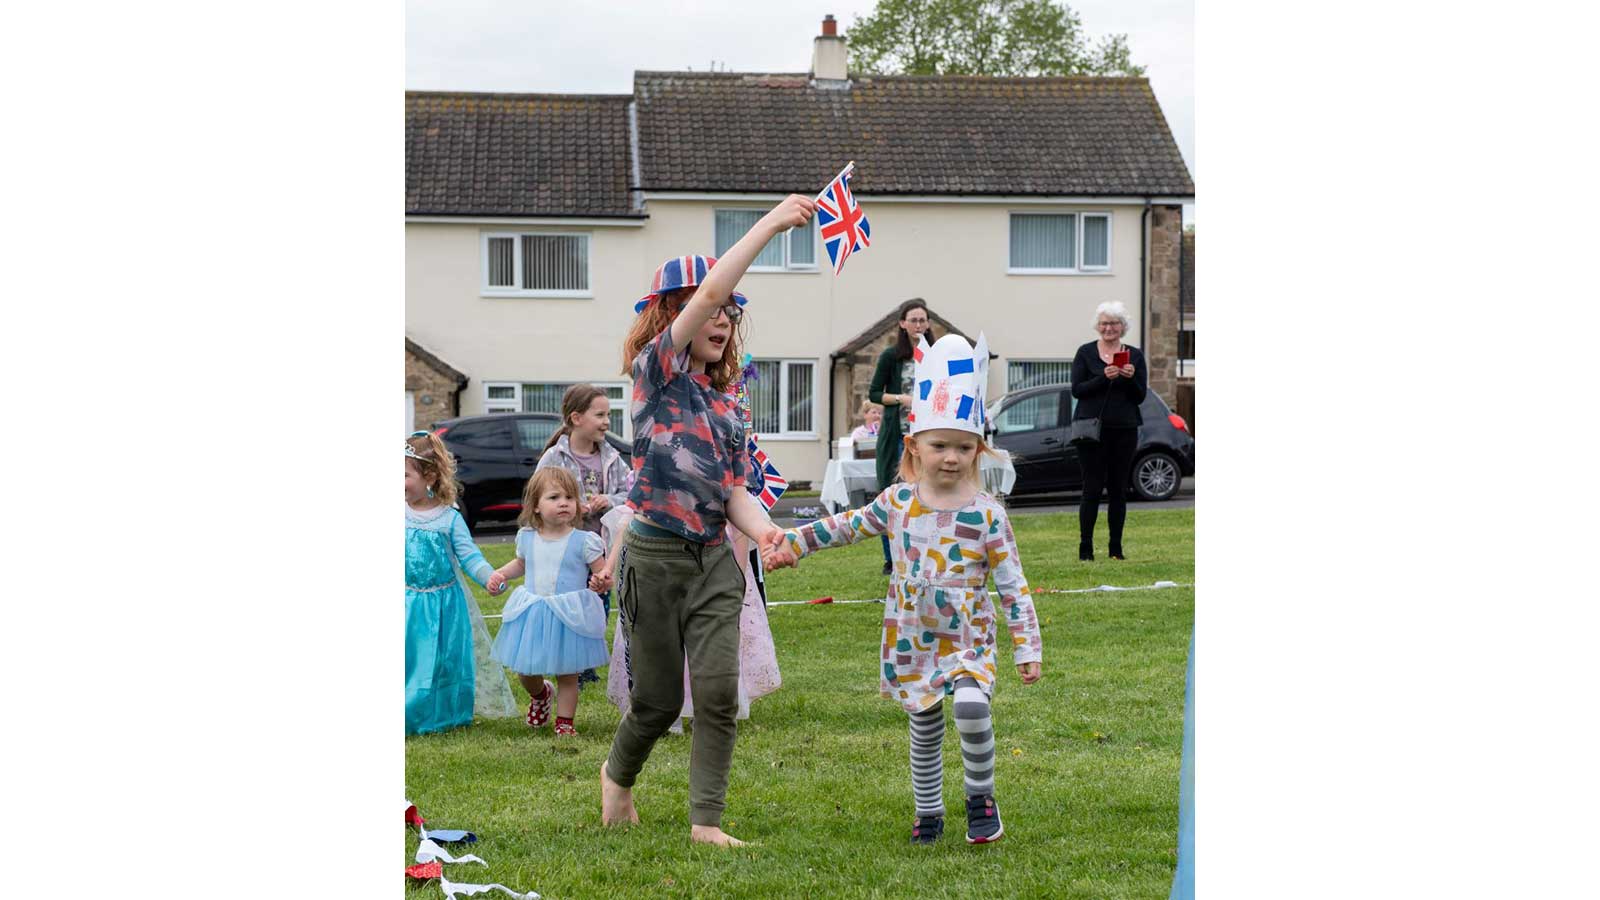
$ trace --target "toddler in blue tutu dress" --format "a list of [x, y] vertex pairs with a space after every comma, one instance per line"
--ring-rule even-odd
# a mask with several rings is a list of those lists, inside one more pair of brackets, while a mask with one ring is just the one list
[[[607, 589], [609, 579], [593, 574], [602, 570], [606, 546], [598, 534], [576, 528], [580, 490], [574, 476], [565, 469], [551, 467], [537, 471], [525, 488], [516, 544], [516, 558], [490, 575], [485, 587], [493, 594], [504, 592], [507, 580], [526, 575], [525, 583], [514, 590], [503, 610], [502, 624], [491, 649], [493, 658], [514, 671], [531, 698], [526, 723], [537, 728], [549, 721], [552, 698], [556, 706], [556, 735], [574, 736], [579, 672], [607, 663], [608, 655], [604, 640], [606, 617], [597, 590]], [[547, 675], [556, 676], [557, 691], [544, 680]]]

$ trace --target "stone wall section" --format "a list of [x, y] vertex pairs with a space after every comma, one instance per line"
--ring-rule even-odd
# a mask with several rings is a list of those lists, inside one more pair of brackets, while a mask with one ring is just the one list
[[459, 392], [467, 382], [466, 377], [452, 370], [443, 372], [434, 362], [415, 352], [408, 346], [405, 353], [405, 390], [411, 392], [416, 430], [431, 430], [437, 422], [456, 417], [459, 413]]
[[1177, 372], [1178, 334], [1181, 324], [1180, 292], [1181, 282], [1182, 209], [1179, 205], [1157, 206], [1152, 210], [1147, 298], [1149, 317], [1143, 350], [1149, 367], [1149, 387], [1160, 395], [1171, 408], [1177, 405]]

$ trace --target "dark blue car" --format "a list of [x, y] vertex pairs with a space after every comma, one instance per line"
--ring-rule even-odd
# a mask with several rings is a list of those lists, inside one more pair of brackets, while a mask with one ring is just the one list
[[[1082, 474], [1075, 447], [1068, 442], [1068, 431], [1076, 401], [1066, 384], [1055, 384], [1020, 390], [1004, 396], [991, 408], [991, 444], [1010, 452], [1017, 477], [1010, 496], [1082, 490]], [[1155, 391], [1149, 391], [1140, 409], [1142, 419], [1132, 472], [1130, 499], [1165, 500], [1176, 494], [1183, 478], [1195, 474], [1195, 442], [1184, 419], [1171, 411]]]

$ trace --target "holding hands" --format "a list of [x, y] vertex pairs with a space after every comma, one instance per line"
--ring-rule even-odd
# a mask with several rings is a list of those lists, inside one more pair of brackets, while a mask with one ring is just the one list
[[609, 563], [592, 573], [588, 583], [590, 590], [596, 593], [602, 593], [610, 589], [614, 583], [612, 570]]
[[488, 579], [486, 585], [486, 589], [491, 596], [496, 596], [505, 591], [507, 584], [507, 578], [501, 571], [495, 570]]
[[769, 571], [797, 566], [797, 557], [788, 546], [787, 540], [782, 530], [774, 526], [769, 531], [762, 535], [758, 542], [763, 568]]

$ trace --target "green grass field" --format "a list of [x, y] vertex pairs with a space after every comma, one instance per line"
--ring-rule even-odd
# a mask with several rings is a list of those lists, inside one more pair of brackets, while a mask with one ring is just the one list
[[[688, 735], [662, 738], [634, 791], [642, 823], [616, 831], [600, 827], [597, 776], [620, 715], [596, 685], [585, 688], [575, 721], [581, 736], [557, 741], [548, 727], [534, 733], [519, 719], [479, 721], [467, 729], [406, 739], [407, 795], [435, 827], [472, 829], [480, 841], [466, 848], [490, 863], [445, 866], [451, 881], [494, 882], [547, 897], [1018, 897], [1165, 898], [1174, 872], [1185, 665], [1193, 618], [1193, 587], [1135, 592], [1037, 595], [1044, 645], [1044, 679], [1025, 689], [1011, 666], [1002, 670], [993, 708], [997, 747], [996, 784], [1007, 837], [993, 846], [966, 846], [959, 744], [950, 724], [945, 745], [947, 832], [934, 847], [910, 847], [911, 802], [906, 715], [876, 692], [881, 608], [875, 604], [770, 607], [769, 616], [783, 677], [782, 689], [753, 703], [751, 719], [740, 724], [723, 827], [756, 846], [735, 851], [693, 846], [687, 840]], [[1194, 581], [1193, 510], [1134, 510], [1129, 512], [1125, 562], [1078, 563], [1076, 514], [1013, 515], [1025, 573], [1034, 590]], [[860, 599], [884, 592], [877, 541], [821, 554], [769, 577], [768, 600]], [[513, 547], [504, 543], [483, 548], [495, 566], [509, 560]], [[407, 896], [437, 897], [437, 884], [410, 885]], [[476, 591], [485, 614], [498, 613], [502, 601]], [[404, 858], [410, 864], [417, 837], [407, 830]]]

